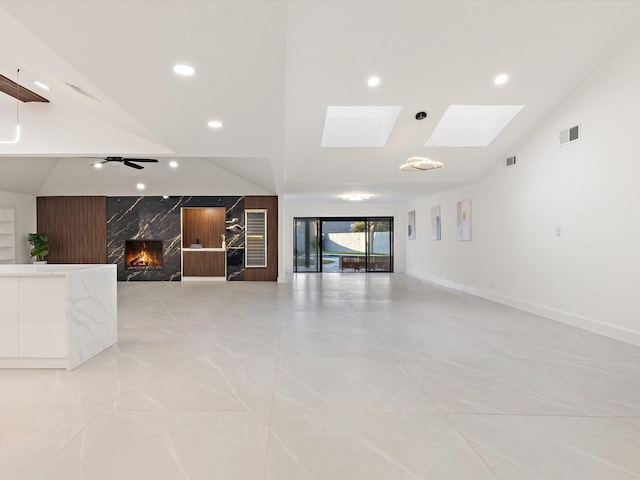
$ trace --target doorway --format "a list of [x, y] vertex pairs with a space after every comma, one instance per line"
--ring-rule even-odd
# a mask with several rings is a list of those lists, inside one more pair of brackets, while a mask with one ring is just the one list
[[393, 272], [393, 217], [305, 217], [303, 218], [294, 218], [294, 272], [352, 273], [365, 272]]

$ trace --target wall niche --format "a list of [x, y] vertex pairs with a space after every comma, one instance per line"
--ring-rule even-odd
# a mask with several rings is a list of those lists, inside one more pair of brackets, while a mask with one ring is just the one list
[[182, 217], [182, 271], [181, 275], [182, 281], [193, 280], [226, 280], [226, 213], [224, 208], [216, 207], [206, 207], [198, 208], [186, 207], [181, 209]]

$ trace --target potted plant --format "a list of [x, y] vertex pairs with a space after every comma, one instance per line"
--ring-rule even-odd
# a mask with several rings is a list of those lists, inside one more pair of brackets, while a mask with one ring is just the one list
[[30, 255], [35, 258], [34, 263], [46, 263], [46, 259], [45, 261], [44, 258], [49, 252], [49, 244], [48, 242], [49, 238], [47, 234], [37, 233], [29, 233], [28, 236], [28, 241], [33, 247], [30, 252]]

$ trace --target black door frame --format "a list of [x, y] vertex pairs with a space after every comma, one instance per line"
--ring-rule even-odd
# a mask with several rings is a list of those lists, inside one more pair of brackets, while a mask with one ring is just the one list
[[[394, 217], [390, 216], [348, 216], [342, 217], [329, 216], [325, 217], [294, 217], [293, 240], [294, 249], [293, 253], [294, 257], [294, 273], [322, 273], [323, 269], [323, 251], [322, 247], [323, 229], [323, 223], [328, 221], [345, 222], [356, 222], [361, 221], [365, 222], [365, 271], [368, 273], [392, 273], [394, 270]], [[317, 259], [316, 271], [306, 270], [299, 272], [297, 262], [298, 258], [297, 243], [297, 230], [296, 225], [299, 220], [312, 221], [316, 221], [318, 226], [318, 237], [320, 240], [316, 247]], [[369, 224], [378, 221], [389, 221], [390, 250], [389, 253], [389, 270], [376, 270], [370, 269], [370, 231]]]

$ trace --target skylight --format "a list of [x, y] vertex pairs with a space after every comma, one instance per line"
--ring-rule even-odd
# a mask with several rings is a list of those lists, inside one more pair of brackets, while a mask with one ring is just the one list
[[402, 106], [328, 106], [321, 144], [322, 147], [384, 147], [395, 124], [401, 110]]
[[450, 105], [427, 142], [426, 146], [457, 147], [487, 147], [522, 109], [525, 105]]

